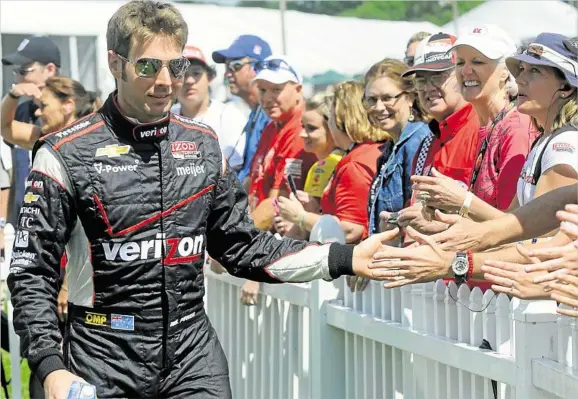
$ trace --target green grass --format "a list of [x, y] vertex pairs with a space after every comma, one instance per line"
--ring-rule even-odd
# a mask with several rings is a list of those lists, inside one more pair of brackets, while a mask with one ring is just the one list
[[[25, 359], [21, 362], [20, 373], [21, 373], [22, 397], [24, 399], [29, 399], [28, 383], [30, 375], [30, 371], [26, 360]], [[9, 382], [11, 379], [10, 354], [2, 350], [2, 362], [5, 369], [6, 377]], [[10, 383], [8, 387], [10, 398], [13, 398], [12, 393], [12, 387]], [[2, 389], [0, 389], [0, 399], [6, 399], [4, 393]]]

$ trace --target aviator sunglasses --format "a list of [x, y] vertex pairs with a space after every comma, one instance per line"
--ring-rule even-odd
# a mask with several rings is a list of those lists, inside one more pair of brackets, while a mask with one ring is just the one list
[[264, 69], [268, 69], [274, 71], [281, 69], [287, 70], [293, 74], [297, 79], [298, 77], [296, 72], [286, 61], [279, 59], [273, 59], [265, 61], [260, 61], [255, 64], [255, 72], [258, 73]]
[[163, 61], [155, 58], [141, 58], [133, 62], [119, 54], [117, 54], [119, 58], [126, 62], [134, 65], [137, 76], [144, 78], [152, 78], [156, 76], [164, 66], [167, 66], [171, 76], [176, 79], [180, 79], [183, 78], [190, 64], [189, 60], [183, 57], [167, 61]]

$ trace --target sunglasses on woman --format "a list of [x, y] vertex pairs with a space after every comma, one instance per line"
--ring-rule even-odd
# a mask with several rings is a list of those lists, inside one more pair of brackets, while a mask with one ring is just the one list
[[134, 65], [137, 76], [144, 78], [152, 78], [157, 76], [157, 75], [164, 66], [167, 66], [171, 76], [176, 79], [180, 79], [183, 78], [190, 64], [189, 60], [183, 57], [167, 61], [163, 61], [155, 58], [141, 58], [134, 62], [127, 59], [119, 54], [117, 54], [119, 58], [126, 62]]

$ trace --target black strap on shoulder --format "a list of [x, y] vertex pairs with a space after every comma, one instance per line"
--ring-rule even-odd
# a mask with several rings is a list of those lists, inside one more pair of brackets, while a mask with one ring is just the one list
[[[540, 152], [537, 157], [537, 161], [535, 163], [536, 167], [535, 168], [532, 176], [532, 180], [531, 184], [535, 186], [542, 173], [542, 166], [541, 164], [544, 153], [552, 139], [559, 135], [559, 134], [563, 133], [567, 131], [576, 130], [576, 128], [570, 125], [566, 125], [553, 132], [550, 136], [545, 139], [545, 144]], [[533, 142], [532, 148], [538, 144], [539, 138]]]

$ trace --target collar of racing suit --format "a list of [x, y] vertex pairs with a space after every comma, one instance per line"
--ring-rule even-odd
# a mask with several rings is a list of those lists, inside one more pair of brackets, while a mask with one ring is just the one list
[[149, 123], [138, 123], [134, 120], [130, 119], [124, 115], [121, 111], [117, 101], [117, 92], [113, 91], [105, 102], [100, 112], [107, 123], [111, 126], [113, 131], [119, 136], [135, 140], [141, 142], [152, 142], [157, 141], [167, 136], [170, 119], [170, 113], [167, 113], [167, 116], [157, 121]]

